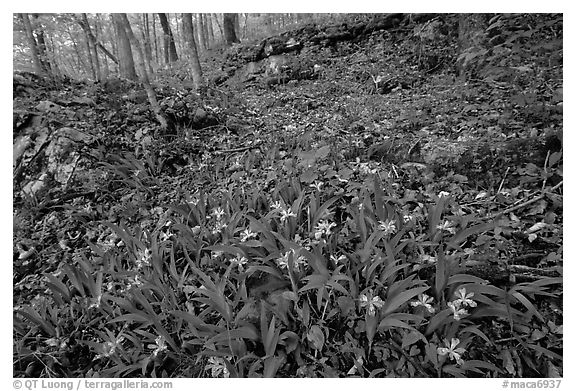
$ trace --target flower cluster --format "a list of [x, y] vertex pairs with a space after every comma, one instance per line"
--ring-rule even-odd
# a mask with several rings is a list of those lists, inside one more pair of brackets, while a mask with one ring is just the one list
[[279, 267], [283, 269], [287, 269], [288, 267], [288, 260], [291, 253], [293, 257], [294, 267], [296, 271], [300, 271], [300, 265], [302, 264], [306, 264], [305, 258], [299, 254], [296, 258], [296, 253], [294, 249], [290, 249], [292, 250], [287, 251], [284, 255], [277, 259], [276, 262]]
[[466, 293], [466, 288], [461, 288], [456, 295], [456, 299], [452, 301], [447, 303], [448, 307], [452, 310], [454, 319], [459, 320], [463, 317], [469, 315], [468, 308], [472, 308], [477, 306], [477, 303], [470, 298], [474, 296], [474, 292]]
[[136, 261], [136, 265], [139, 270], [145, 266], [150, 266], [151, 261], [152, 253], [150, 249], [146, 248], [145, 250], [139, 250], [138, 253], [138, 257]]
[[101, 352], [95, 358], [95, 359], [106, 358], [111, 356], [115, 353], [117, 348], [121, 347], [121, 343], [125, 340], [123, 336], [119, 336], [115, 341], [109, 341], [102, 344], [101, 348]]
[[205, 367], [205, 370], [210, 370], [212, 378], [217, 378], [221, 376], [225, 378], [228, 378], [230, 374], [226, 366], [224, 359], [220, 357], [211, 357], [208, 359], [208, 363]]
[[323, 236], [328, 237], [331, 233], [331, 228], [336, 226], [335, 222], [330, 222], [326, 220], [321, 220], [317, 225], [315, 228], [314, 236], [316, 240], [318, 240]]
[[223, 209], [219, 207], [212, 210], [212, 214], [216, 219], [212, 233], [215, 234], [219, 233], [228, 225], [224, 222], [223, 217], [225, 213]]
[[289, 217], [296, 217], [296, 215], [289, 206], [287, 209], [283, 207], [279, 201], [275, 202], [270, 204], [270, 208], [275, 212], [279, 212], [280, 214], [280, 220], [282, 223]]

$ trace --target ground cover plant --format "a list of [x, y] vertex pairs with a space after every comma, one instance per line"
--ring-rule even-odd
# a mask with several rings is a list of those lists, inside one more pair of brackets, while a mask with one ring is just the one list
[[[322, 39], [309, 38], [312, 27], [289, 29], [274, 42], [302, 41], [300, 50], [263, 63], [267, 70], [247, 72], [246, 52], [260, 43], [244, 43], [205, 54], [201, 61], [207, 82], [200, 91], [191, 85], [184, 63], [176, 62], [153, 81], [159, 109], [169, 121], [163, 130], [141, 84], [120, 78], [98, 83], [17, 73], [14, 78], [14, 147], [13, 374], [20, 377], [563, 377], [562, 234], [562, 15], [489, 15], [481, 42], [459, 51], [458, 15], [395, 16], [392, 24], [354, 36], [356, 23], [376, 24], [374, 15], [342, 16], [344, 23], [321, 25]], [[54, 143], [62, 133], [75, 144]], [[65, 150], [55, 162], [49, 151]], [[344, 25], [353, 37], [339, 34]]]

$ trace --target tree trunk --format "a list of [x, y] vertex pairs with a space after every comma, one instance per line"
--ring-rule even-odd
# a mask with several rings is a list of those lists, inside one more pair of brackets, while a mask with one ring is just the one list
[[120, 74], [121, 76], [131, 80], [137, 80], [137, 78], [132, 51], [129, 39], [121, 14], [112, 14], [113, 21], [116, 28], [116, 32], [118, 37], [118, 53], [120, 69]]
[[142, 76], [141, 79], [147, 94], [150, 105], [158, 121], [163, 129], [167, 129], [168, 125], [166, 120], [163, 116], [157, 100], [155, 92], [150, 83], [145, 63], [146, 62], [146, 58], [141, 47], [132, 30], [126, 14], [124, 13], [118, 15], [122, 26], [129, 40], [139, 54], [139, 60], [138, 64], [139, 70]]
[[225, 41], [228, 46], [232, 45], [234, 43], [238, 43], [240, 42], [236, 34], [235, 27], [237, 18], [237, 14], [225, 13], [223, 19], [224, 35]]
[[161, 25], [164, 33], [165, 55], [166, 62], [169, 63], [177, 61], [178, 59], [174, 38], [169, 24], [168, 19], [165, 13], [158, 13]]
[[142, 40], [144, 47], [144, 54], [146, 57], [146, 63], [148, 67], [147, 69], [149, 73], [149, 75], [153, 75], [152, 61], [151, 40], [150, 36], [149, 21], [148, 14], [142, 14], [143, 22], [142, 20], [143, 27], [142, 36]]
[[23, 22], [25, 29], [26, 36], [29, 44], [32, 58], [32, 61], [34, 65], [35, 71], [39, 76], [45, 74], [45, 71], [40, 60], [39, 56], [37, 43], [35, 38], [33, 32], [29, 18], [28, 14], [23, 13], [19, 15]]
[[207, 18], [206, 20], [208, 14], [200, 14], [200, 17], [202, 29], [203, 45], [203, 49], [207, 49], [210, 45], [209, 41], [208, 26], [207, 28], [208, 23]]
[[[51, 72], [51, 66], [47, 52], [45, 40], [44, 36], [44, 32], [40, 25], [35, 29], [38, 52], [39, 59], [42, 64], [45, 70], [49, 75]], [[40, 16], [37, 14], [31, 14], [36, 22]]]
[[188, 46], [188, 50], [190, 58], [190, 63], [193, 82], [196, 89], [200, 89], [204, 83], [200, 64], [196, 45], [194, 37], [194, 29], [192, 19], [192, 14], [187, 13], [182, 15], [184, 28], [183, 28], [186, 33], [185, 40]]
[[86, 36], [88, 52], [93, 73], [94, 79], [100, 82], [101, 78], [101, 73], [98, 55], [96, 39], [90, 27], [87, 17], [86, 13], [82, 13], [81, 19], [76, 19], [79, 24], [83, 30]]
[[205, 20], [207, 28], [208, 34], [207, 32], [208, 42], [208, 47], [211, 47], [215, 40], [214, 32], [213, 27], [213, 21], [212, 14], [205, 14]]

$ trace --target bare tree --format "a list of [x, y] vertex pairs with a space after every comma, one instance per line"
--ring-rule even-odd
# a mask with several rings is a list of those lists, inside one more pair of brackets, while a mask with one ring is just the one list
[[137, 62], [142, 82], [146, 91], [150, 105], [158, 121], [163, 129], [167, 129], [168, 125], [166, 120], [163, 116], [157, 100], [155, 92], [150, 83], [150, 79], [147, 71], [147, 67], [145, 64], [146, 60], [146, 56], [144, 55], [144, 51], [133, 32], [126, 14], [123, 13], [119, 15], [121, 26], [125, 31], [130, 42], [137, 52], [139, 61]]
[[132, 51], [129, 38], [121, 14], [112, 14], [112, 18], [115, 26], [118, 39], [118, 53], [120, 69], [120, 75], [131, 80], [136, 80], [137, 78]]
[[238, 43], [241, 41], [237, 37], [235, 27], [236, 29], [237, 14], [225, 13], [223, 19], [224, 33], [225, 41], [227, 45], [231, 45], [234, 43]]
[[166, 63], [170, 63], [178, 60], [178, 57], [176, 49], [174, 37], [171, 30], [167, 17], [165, 13], [158, 13], [160, 21], [164, 34], [164, 42], [165, 46], [164, 47], [165, 59]]
[[45, 74], [46, 72], [41, 61], [39, 56], [37, 43], [35, 38], [33, 32], [29, 18], [28, 14], [23, 13], [19, 15], [24, 24], [26, 36], [29, 44], [33, 62], [36, 73], [40, 75]]
[[190, 58], [191, 66], [191, 71], [194, 85], [197, 90], [204, 84], [203, 77], [198, 55], [197, 47], [195, 42], [194, 33], [194, 29], [192, 21], [192, 14], [188, 13], [182, 14], [185, 36], [185, 40], [188, 45], [188, 50]]

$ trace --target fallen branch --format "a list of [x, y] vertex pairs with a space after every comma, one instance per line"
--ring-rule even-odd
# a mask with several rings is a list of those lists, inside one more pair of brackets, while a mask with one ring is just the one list
[[258, 142], [253, 145], [242, 147], [235, 148], [231, 149], [217, 150], [213, 152], [215, 153], [232, 153], [241, 152], [259, 147], [262, 143], [263, 142]]
[[484, 218], [484, 220], [495, 219], [501, 216], [525, 207], [534, 203], [546, 197], [546, 193], [550, 193], [558, 188], [563, 185], [563, 180], [556, 185], [549, 190], [549, 191], [534, 198], [517, 205], [504, 210], [492, 216], [488, 216]]

